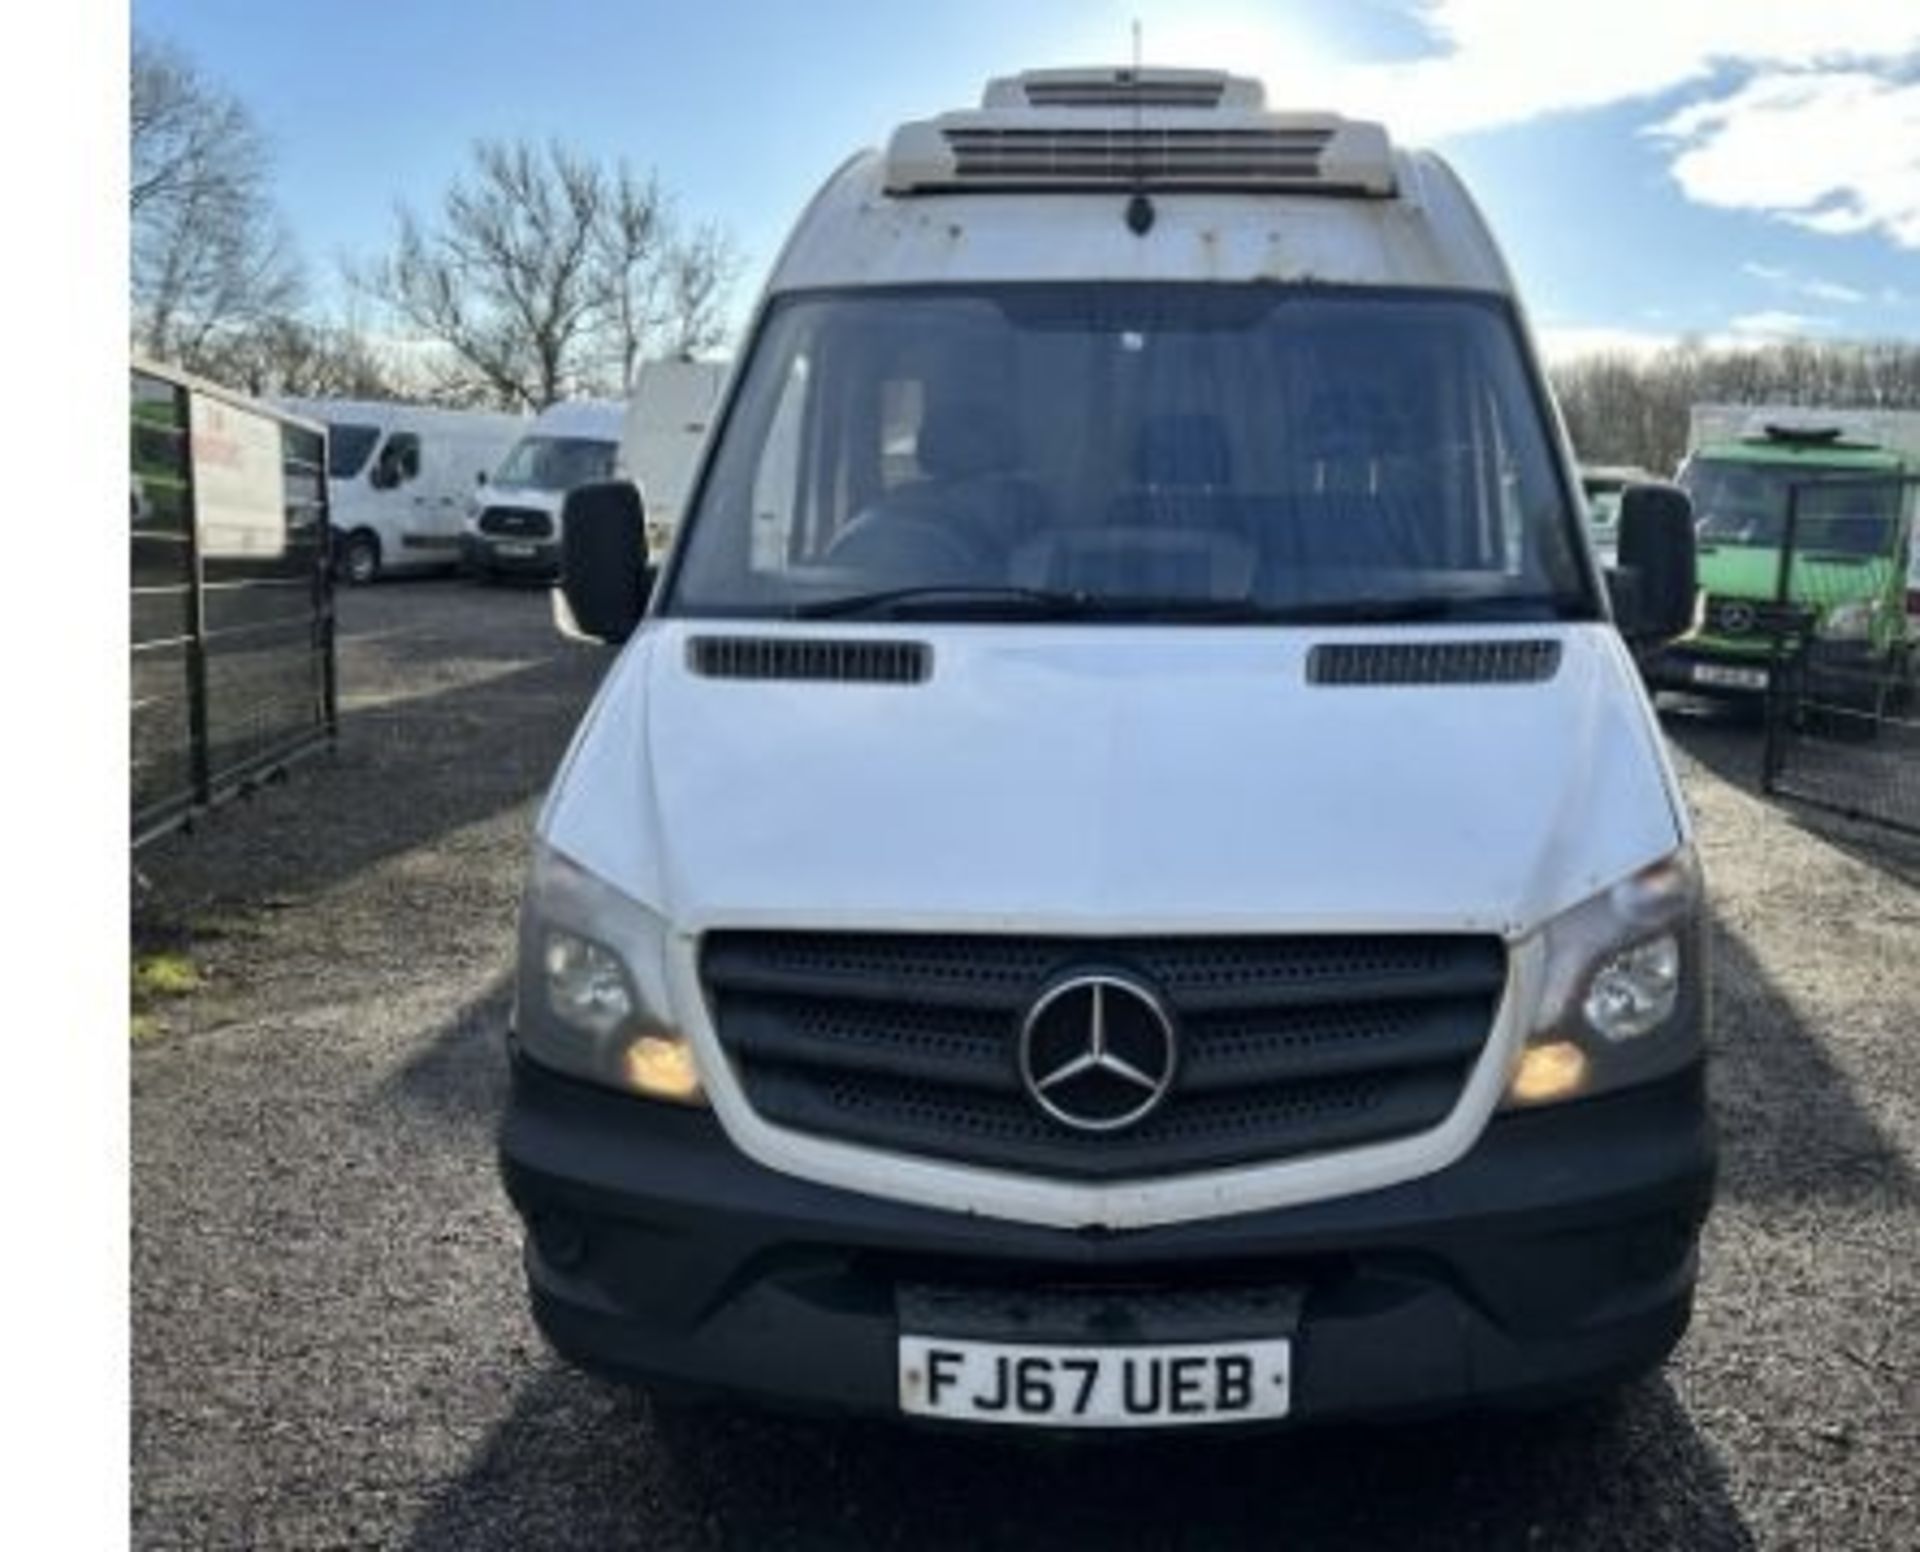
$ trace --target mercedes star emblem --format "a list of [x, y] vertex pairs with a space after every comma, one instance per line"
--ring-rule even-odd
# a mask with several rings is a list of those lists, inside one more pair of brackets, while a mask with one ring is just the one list
[[1152, 1113], [1168, 1095], [1175, 1075], [1179, 1047], [1172, 1019], [1156, 995], [1141, 982], [1118, 972], [1089, 972], [1070, 975], [1048, 988], [1033, 1005], [1021, 1027], [1018, 1052], [1020, 1075], [1029, 1094], [1048, 1115], [1070, 1127], [1087, 1132], [1112, 1132], [1134, 1125]]

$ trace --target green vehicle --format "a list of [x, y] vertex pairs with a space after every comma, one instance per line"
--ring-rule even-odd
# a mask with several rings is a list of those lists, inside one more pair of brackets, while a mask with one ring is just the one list
[[[1804, 409], [1797, 414], [1696, 407], [1690, 451], [1677, 477], [1695, 503], [1702, 610], [1697, 628], [1647, 665], [1655, 686], [1711, 693], [1765, 693], [1782, 619], [1792, 622], [1786, 640], [1797, 651], [1804, 644], [1805, 689], [1812, 699], [1880, 715], [1910, 686], [1920, 623], [1910, 612], [1916, 512], [1920, 499], [1920, 414], [1877, 414], [1870, 433], [1831, 424], [1808, 426]], [[1800, 486], [1785, 616], [1777, 608], [1788, 517], [1788, 491]], [[1735, 431], [1726, 422], [1735, 414], [1743, 424]]]

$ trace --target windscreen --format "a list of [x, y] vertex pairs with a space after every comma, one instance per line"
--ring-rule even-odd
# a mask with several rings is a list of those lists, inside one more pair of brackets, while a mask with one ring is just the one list
[[334, 422], [329, 425], [327, 473], [334, 480], [351, 479], [359, 474], [380, 436], [379, 427], [363, 424]]
[[917, 591], [922, 616], [971, 618], [994, 596], [1073, 600], [1117, 617], [1177, 616], [1224, 604], [1304, 617], [1396, 617], [1424, 607], [1492, 618], [1592, 617], [1595, 611], [1574, 547], [1574, 522], [1507, 309], [1497, 300], [1464, 295], [1267, 286], [1077, 284], [822, 294], [787, 298], [769, 313], [707, 476], [664, 608], [668, 612], [768, 615], [852, 612], [862, 597]]
[[612, 477], [618, 445], [610, 440], [574, 437], [530, 436], [522, 438], [512, 449], [494, 477], [495, 485], [565, 491], [582, 484], [606, 480]]
[[1690, 461], [1679, 478], [1691, 495], [1698, 520], [1698, 538], [1705, 543], [1777, 548], [1784, 542], [1789, 487], [1800, 486], [1795, 543], [1797, 552], [1871, 557], [1892, 553], [1897, 536], [1901, 487], [1895, 476], [1878, 482], [1871, 471], [1842, 470], [1701, 456]]

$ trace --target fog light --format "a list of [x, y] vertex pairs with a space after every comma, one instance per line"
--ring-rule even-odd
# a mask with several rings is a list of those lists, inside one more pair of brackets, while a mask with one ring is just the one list
[[1516, 1104], [1542, 1104], [1568, 1098], [1580, 1091], [1587, 1078], [1588, 1059], [1579, 1046], [1571, 1041], [1559, 1040], [1526, 1047], [1509, 1085], [1508, 1098]]
[[653, 1097], [691, 1103], [703, 1099], [702, 1090], [690, 1045], [682, 1038], [647, 1034], [635, 1040], [626, 1047], [623, 1066], [627, 1082], [635, 1091]]

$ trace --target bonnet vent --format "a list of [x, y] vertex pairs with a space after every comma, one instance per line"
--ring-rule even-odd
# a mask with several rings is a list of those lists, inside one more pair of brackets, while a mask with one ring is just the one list
[[706, 677], [748, 680], [791, 680], [896, 684], [920, 683], [928, 678], [931, 665], [931, 649], [923, 642], [894, 640], [871, 641], [781, 637], [701, 636], [688, 639], [688, 665], [693, 672]]
[[1554, 677], [1561, 659], [1561, 643], [1555, 639], [1446, 642], [1322, 644], [1313, 648], [1308, 657], [1308, 681], [1318, 685], [1379, 686], [1543, 682]]

